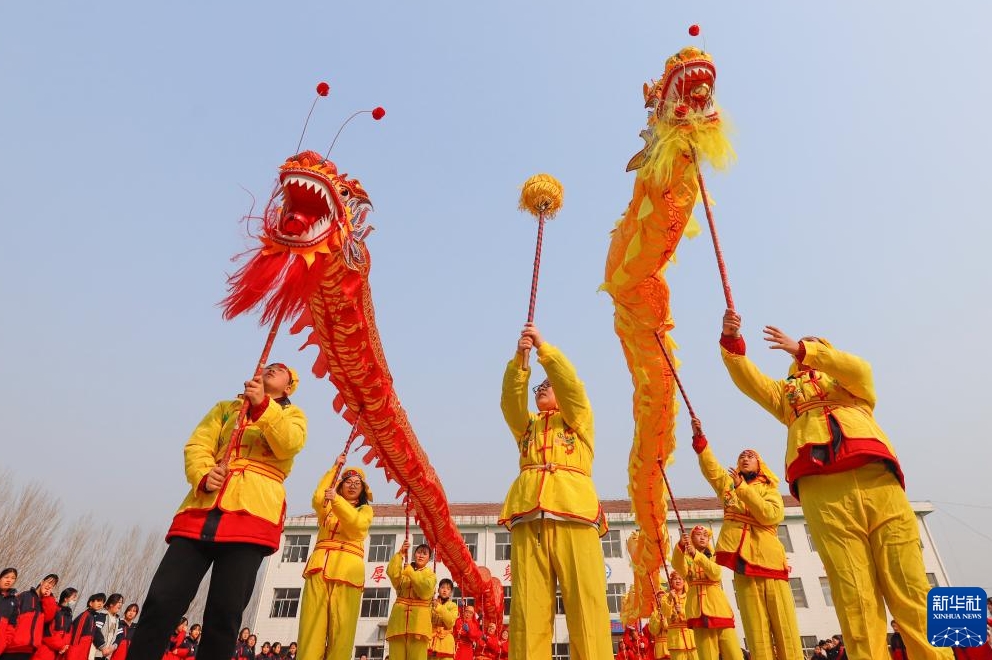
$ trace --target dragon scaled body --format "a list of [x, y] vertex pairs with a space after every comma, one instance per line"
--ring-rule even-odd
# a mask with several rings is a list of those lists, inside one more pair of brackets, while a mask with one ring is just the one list
[[646, 143], [644, 149], [632, 158], [627, 169], [636, 171], [633, 198], [612, 233], [602, 288], [612, 296], [615, 306], [615, 325], [633, 381], [634, 436], [628, 464], [629, 494], [640, 531], [629, 550], [636, 580], [625, 602], [622, 616], [627, 621], [651, 615], [653, 584], [663, 584], [657, 578], [663, 555], [669, 552], [666, 493], [658, 461], [668, 465], [675, 447], [676, 384], [658, 343], [660, 337], [670, 355], [676, 346], [668, 333], [674, 328], [665, 271], [683, 235], [700, 231], [691, 214], [699, 195], [696, 169], [701, 158], [721, 168], [734, 156], [713, 98], [716, 73], [710, 56], [691, 46], [668, 59], [662, 79], [644, 87], [645, 107], [649, 109], [648, 126], [641, 134]]
[[350, 422], [357, 424], [368, 452], [363, 460], [383, 469], [387, 478], [399, 483], [399, 495], [406, 494], [427, 539], [463, 591], [483, 605], [487, 621], [502, 621], [503, 594], [501, 582], [484, 567], [476, 565], [450, 514], [447, 498], [436, 474], [411, 427], [394, 388], [377, 329], [369, 284], [370, 257], [364, 239], [372, 228], [364, 223], [372, 203], [358, 181], [338, 172], [336, 166], [315, 152], [307, 151], [291, 157], [280, 167], [278, 184], [262, 216], [261, 244], [229, 281], [229, 294], [223, 302], [225, 318], [231, 318], [256, 307], [263, 308], [262, 321], [294, 317], [293, 334], [310, 329], [305, 346], [314, 345], [320, 350], [312, 371], [319, 378], [327, 377], [339, 392], [332, 406]]

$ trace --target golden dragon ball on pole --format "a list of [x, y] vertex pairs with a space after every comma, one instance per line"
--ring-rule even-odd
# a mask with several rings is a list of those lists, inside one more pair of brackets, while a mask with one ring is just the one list
[[[533, 323], [535, 311], [540, 262], [543, 242], [543, 233], [546, 220], [554, 217], [561, 208], [563, 201], [563, 187], [557, 179], [549, 174], [541, 173], [531, 177], [523, 184], [519, 202], [519, 209], [530, 213], [538, 218], [538, 229], [527, 320], [528, 324]], [[529, 351], [525, 351], [521, 359], [523, 367], [529, 363]]]

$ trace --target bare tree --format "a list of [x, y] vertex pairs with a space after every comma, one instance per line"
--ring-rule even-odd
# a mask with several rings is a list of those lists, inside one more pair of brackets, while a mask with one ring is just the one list
[[96, 523], [92, 514], [87, 514], [74, 520], [63, 532], [59, 543], [51, 549], [50, 555], [53, 566], [57, 567], [61, 583], [66, 586], [71, 586], [80, 590], [80, 596], [83, 600], [91, 593], [102, 590], [96, 584], [100, 577], [99, 567], [94, 565], [95, 558], [93, 533]]
[[[94, 513], [88, 513], [65, 522], [62, 516], [63, 504], [37, 481], [19, 486], [9, 470], [1, 470], [0, 475], [0, 517], [5, 523], [0, 529], [0, 568], [14, 565], [27, 582], [34, 584], [46, 574], [54, 572], [60, 574], [60, 586], [77, 588], [84, 599], [94, 593], [121, 593], [128, 602], [144, 603], [149, 585], [166, 550], [163, 532], [136, 526], [122, 530], [116, 530], [97, 519]], [[191, 622], [201, 622], [211, 575], [208, 571], [188, 609], [187, 616]], [[257, 606], [257, 593], [245, 614], [250, 615]]]
[[61, 522], [60, 503], [36, 481], [18, 489], [8, 469], [0, 475], [0, 518], [5, 524], [0, 529], [0, 550], [3, 554], [0, 561], [3, 565], [16, 567], [23, 578], [29, 582], [39, 581], [44, 575], [53, 571], [49, 551], [54, 541]]
[[36, 481], [20, 486], [8, 469], [0, 472], [0, 519], [5, 523], [0, 529], [0, 565], [16, 567], [27, 583], [33, 584], [47, 573], [60, 574], [60, 585], [78, 588], [83, 599], [95, 592], [120, 592], [129, 600], [142, 601], [165, 548], [162, 532], [148, 532], [137, 526], [118, 534], [113, 528], [99, 523], [92, 512], [65, 523], [61, 514], [64, 505]]

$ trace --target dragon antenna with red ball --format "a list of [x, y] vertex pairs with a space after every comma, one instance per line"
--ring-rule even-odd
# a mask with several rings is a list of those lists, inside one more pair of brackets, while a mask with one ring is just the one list
[[[701, 27], [697, 24], [692, 24], [688, 29], [688, 34], [693, 37], [698, 37], [701, 33]], [[702, 50], [705, 52], [706, 51], [705, 42], [705, 35], [702, 40], [703, 42], [703, 46]]]
[[379, 106], [371, 110], [360, 110], [351, 115], [341, 126], [338, 130], [327, 152], [324, 157], [325, 160], [328, 159], [331, 151], [338, 138], [346, 125], [356, 117], [361, 114], [367, 113], [371, 114], [374, 120], [379, 121], [385, 116], [386, 112], [384, 108]]
[[321, 97], [326, 97], [330, 90], [330, 85], [326, 82], [323, 81], [317, 84], [316, 91], [318, 96], [315, 98], [308, 113], [295, 153], [299, 153], [308, 125], [317, 101]]

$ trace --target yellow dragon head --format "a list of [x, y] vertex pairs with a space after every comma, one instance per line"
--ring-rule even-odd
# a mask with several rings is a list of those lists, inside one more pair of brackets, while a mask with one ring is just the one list
[[719, 115], [714, 102], [716, 71], [711, 56], [692, 46], [685, 48], [667, 59], [664, 74], [660, 80], [652, 82], [650, 86], [645, 82], [643, 89], [645, 107], [651, 109], [655, 120], [674, 122], [685, 122], [689, 114], [694, 113], [710, 121], [716, 120]]
[[661, 80], [643, 84], [645, 107], [649, 109], [648, 127], [640, 133], [646, 144], [628, 163], [627, 172], [644, 168], [649, 175], [666, 181], [671, 175], [674, 162], [679, 158], [689, 157], [693, 149], [718, 168], [725, 166], [733, 156], [733, 150], [725, 136], [719, 111], [714, 98], [716, 71], [712, 58], [704, 52], [692, 46], [684, 48], [666, 60], [665, 70]]

